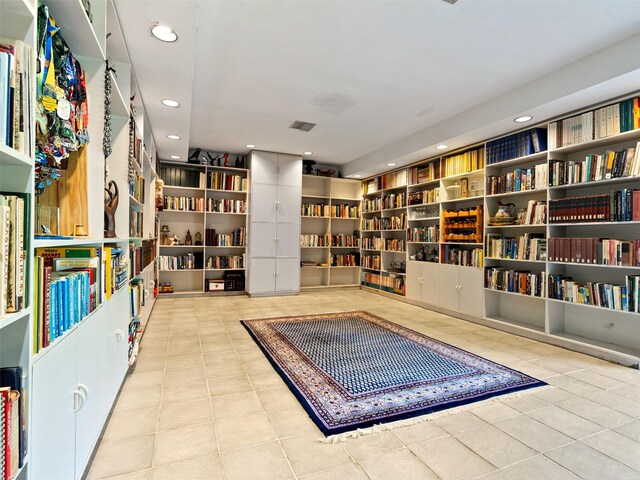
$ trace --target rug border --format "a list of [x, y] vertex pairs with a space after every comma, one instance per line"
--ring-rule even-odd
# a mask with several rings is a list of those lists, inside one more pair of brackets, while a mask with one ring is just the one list
[[[414, 418], [471, 404], [508, 394], [523, 391], [548, 385], [547, 383], [524, 373], [511, 368], [437, 339], [434, 340], [467, 353], [509, 369], [536, 381], [530, 384], [505, 388], [500, 390], [481, 394], [477, 396], [447, 403], [446, 405], [438, 405], [420, 409], [410, 412], [406, 412], [386, 417], [382, 421], [378, 419], [365, 421], [357, 424], [333, 428], [328, 428], [314, 410], [302, 393], [282, 369], [256, 336], [247, 322], [252, 321], [283, 318], [296, 318], [302, 315], [290, 315], [288, 316], [243, 319], [239, 320], [272, 366], [285, 383], [291, 392], [298, 400], [318, 428], [327, 437], [377, 425]], [[350, 312], [334, 312], [304, 315], [329, 315], [337, 313], [366, 313], [380, 318], [384, 320], [390, 321], [371, 313], [361, 310]]]

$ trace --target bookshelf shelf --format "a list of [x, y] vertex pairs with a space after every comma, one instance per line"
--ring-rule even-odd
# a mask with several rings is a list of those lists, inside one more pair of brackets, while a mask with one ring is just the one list
[[7, 166], [16, 166], [33, 167], [34, 163], [33, 159], [22, 153], [4, 144], [0, 144], [0, 165]]
[[245, 168], [233, 167], [217, 166], [207, 165], [207, 169], [212, 170], [226, 171], [239, 173], [240, 174], [246, 174], [250, 171], [249, 170]]
[[[127, 118], [129, 118], [129, 105], [125, 100], [123, 95], [118, 85], [118, 81], [113, 72], [110, 72], [112, 89], [111, 96], [111, 101], [112, 115]], [[139, 174], [142, 174], [142, 170], [141, 168]]]
[[441, 201], [440, 204], [443, 205], [449, 205], [458, 203], [480, 201], [484, 199], [484, 196], [475, 196], [473, 197], [461, 198], [446, 200]]
[[544, 326], [535, 325], [530, 323], [525, 322], [514, 319], [501, 316], [487, 316], [486, 318], [491, 322], [496, 322], [507, 325], [516, 329], [524, 332], [529, 331], [533, 331], [544, 335]]
[[581, 267], [604, 268], [608, 269], [631, 270], [638, 270], [640, 267], [636, 266], [629, 266], [611, 265], [588, 263], [565, 262], [549, 261], [548, 263], [551, 265], [563, 265], [572, 267], [576, 266]]
[[130, 207], [137, 207], [135, 208], [140, 209], [143, 207], [143, 203], [142, 203], [136, 199], [131, 195], [129, 195], [129, 199]]
[[640, 221], [625, 221], [623, 222], [579, 222], [557, 223], [549, 223], [548, 226], [551, 227], [583, 227], [590, 226], [588, 227], [605, 226], [635, 226], [640, 225]]
[[244, 216], [248, 215], [246, 213], [226, 212], [216, 212], [206, 211], [208, 212], [204, 212], [208, 215], [229, 215]]
[[389, 212], [393, 211], [406, 210], [407, 207], [405, 206], [400, 206], [402, 207], [389, 208], [380, 210], [383, 212]]
[[484, 172], [484, 168], [467, 172], [453, 175], [445, 176], [440, 179], [444, 182], [452, 181], [453, 180], [457, 180], [470, 176], [482, 176]]
[[633, 130], [618, 134], [574, 145], [552, 149], [549, 152], [551, 158], [554, 154], [561, 153], [571, 153], [578, 152], [603, 146], [606, 146], [640, 139], [640, 129], [638, 130]]
[[554, 191], [560, 191], [595, 187], [628, 183], [640, 182], [640, 177], [629, 176], [627, 177], [618, 177], [614, 178], [595, 181], [575, 183], [571, 184], [559, 185], [553, 185], [548, 187], [549, 190]]
[[499, 198], [519, 196], [528, 195], [546, 195], [546, 189], [533, 189], [529, 190], [525, 190], [514, 192], [501, 193], [489, 195], [486, 196], [486, 198]]
[[487, 287], [483, 287], [486, 292], [490, 292], [502, 294], [515, 296], [519, 297], [523, 297], [536, 300], [546, 300], [546, 298], [544, 297], [540, 297], [531, 295], [527, 295], [515, 292], [510, 292], [498, 289], [492, 289]]
[[546, 262], [542, 260], [538, 260], [516, 259], [505, 258], [493, 257], [484, 257], [485, 260], [497, 261], [526, 263], [531, 264], [542, 264], [542, 265], [546, 264]]
[[178, 186], [166, 185], [162, 188], [165, 190], [172, 190], [183, 191], [188, 192], [186, 191], [194, 192], [192, 191], [202, 192], [204, 189], [197, 187], [184, 187]]
[[159, 245], [159, 248], [164, 249], [182, 249], [197, 250], [201, 250], [206, 247], [199, 245]]
[[170, 213], [191, 214], [202, 214], [202, 216], [205, 212], [204, 211], [184, 210], [166, 209], [164, 209], [159, 212], [161, 213]]
[[640, 355], [640, 349], [631, 348], [608, 342], [583, 336], [565, 332], [554, 332], [549, 335], [556, 338], [569, 341], [577, 347], [583, 346], [584, 344], [600, 349], [604, 355], [611, 351], [618, 352], [628, 357], [627, 362], [634, 362]]
[[332, 218], [329, 216], [323, 216], [305, 215], [301, 215], [301, 218], [310, 218], [321, 219], [325, 219]]
[[488, 170], [501, 169], [507, 167], [515, 167], [522, 164], [526, 164], [534, 162], [538, 160], [545, 160], [547, 157], [547, 151], [540, 152], [530, 155], [520, 157], [500, 162], [490, 163], [492, 164], [486, 164], [485, 169]]
[[374, 210], [372, 211], [363, 211], [362, 214], [371, 214], [380, 213], [383, 211], [381, 210]]
[[361, 219], [358, 217], [329, 217], [333, 220], [345, 220], [358, 221]]
[[35, 17], [35, 12], [33, 4], [28, 0], [3, 0], [3, 5], [2, 7], [4, 12], [23, 17], [30, 18]]
[[218, 269], [212, 268], [206, 268], [205, 271], [244, 271], [247, 269], [243, 268], [222, 268]]
[[409, 222], [414, 221], [414, 222], [423, 221], [429, 221], [440, 220], [440, 217], [438, 216], [436, 217], [432, 217], [416, 218], [412, 218], [414, 219], [408, 218], [408, 220]]
[[410, 208], [423, 207], [428, 207], [433, 206], [440, 205], [441, 202], [433, 202], [429, 203], [427, 203], [408, 205], [407, 208], [412, 209]]
[[210, 192], [221, 193], [230, 194], [245, 195], [249, 192], [245, 191], [228, 190], [220, 189], [206, 189], [206, 192]]
[[614, 314], [621, 314], [635, 318], [640, 316], [640, 313], [631, 312], [622, 310], [611, 309], [598, 306], [594, 305], [578, 303], [561, 300], [550, 298], [548, 298], [548, 301], [553, 303], [560, 304], [567, 306], [582, 308], [594, 309], [603, 312], [608, 312]]
[[414, 245], [424, 244], [437, 245], [441, 243], [439, 242], [422, 242], [408, 241], [407, 244], [416, 244]]
[[520, 230], [535, 229], [546, 229], [547, 225], [546, 223], [544, 224], [537, 224], [515, 225], [485, 225], [485, 229], [493, 230], [510, 229]]
[[[442, 179], [438, 178], [439, 179], [436, 179], [420, 183], [408, 184], [408, 188], [420, 187], [424, 187], [435, 186], [439, 185]], [[450, 178], [452, 177], [448, 177], [446, 178]]]
[[[106, 38], [99, 38], [84, 9], [81, 5], [79, 1], [57, 0], [47, 0], [47, 6], [49, 7], [50, 13], [56, 20], [60, 19], [64, 19], [64, 25], [70, 26], [64, 30], [65, 39], [75, 56], [106, 60], [105, 48]], [[100, 32], [103, 36], [106, 32]]]
[[175, 270], [170, 269], [164, 270], [166, 269], [159, 269], [160, 272], [167, 273], [199, 273], [204, 271], [204, 269], [173, 269]]
[[0, 319], [0, 330], [8, 326], [29, 316], [32, 312], [31, 306], [28, 307], [17, 312], [12, 313], [8, 314]]

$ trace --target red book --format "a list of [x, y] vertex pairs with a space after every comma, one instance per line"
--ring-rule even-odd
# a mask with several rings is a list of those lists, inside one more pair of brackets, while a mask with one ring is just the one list
[[569, 261], [573, 263], [579, 262], [578, 261], [578, 238], [570, 238], [570, 246]]
[[43, 339], [42, 346], [47, 347], [50, 343], [50, 288], [52, 268], [51, 266], [44, 267], [43, 292]]
[[633, 190], [632, 195], [632, 221], [640, 221], [640, 190]]

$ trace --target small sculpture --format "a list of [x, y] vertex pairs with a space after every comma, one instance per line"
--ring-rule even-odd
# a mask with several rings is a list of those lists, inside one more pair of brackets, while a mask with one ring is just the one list
[[108, 188], [105, 188], [104, 211], [104, 234], [105, 238], [115, 238], [116, 236], [115, 227], [115, 213], [119, 203], [119, 195], [118, 188], [115, 182], [112, 179], [108, 184]]
[[195, 235], [195, 241], [194, 245], [199, 246], [203, 245], [202, 244], [202, 235], [200, 232], [196, 232]]
[[170, 239], [169, 235], [170, 231], [168, 225], [163, 225], [161, 228], [161, 245], [170, 245]]
[[192, 237], [189, 230], [188, 229], [185, 240], [185, 245], [187, 246], [191, 246], [192, 244]]
[[223, 155], [224, 161], [224, 166], [226, 167], [230, 167], [229, 162], [228, 164], [229, 155], [230, 154], [226, 153]]

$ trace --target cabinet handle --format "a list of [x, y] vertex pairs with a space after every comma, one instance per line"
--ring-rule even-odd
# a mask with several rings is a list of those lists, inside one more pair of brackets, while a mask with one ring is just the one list
[[150, 287], [152, 288], [155, 287], [155, 281], [153, 280], [151, 280], [148, 282]]
[[274, 271], [272, 275], [275, 277], [276, 277], [277, 273], [276, 275], [276, 271], [275, 273]]
[[278, 277], [279, 277], [279, 272], [275, 272], [275, 276]]
[[73, 413], [75, 413], [79, 411], [82, 407], [86, 398], [85, 394], [84, 394], [81, 390], [77, 389], [73, 391], [74, 399], [74, 406]]
[[78, 389], [82, 392], [84, 393], [83, 400], [83, 404], [89, 397], [89, 391], [88, 387], [84, 384], [80, 383], [78, 383]]
[[116, 344], [119, 344], [124, 338], [125, 334], [123, 330], [119, 329], [118, 328], [115, 332], [116, 338]]

